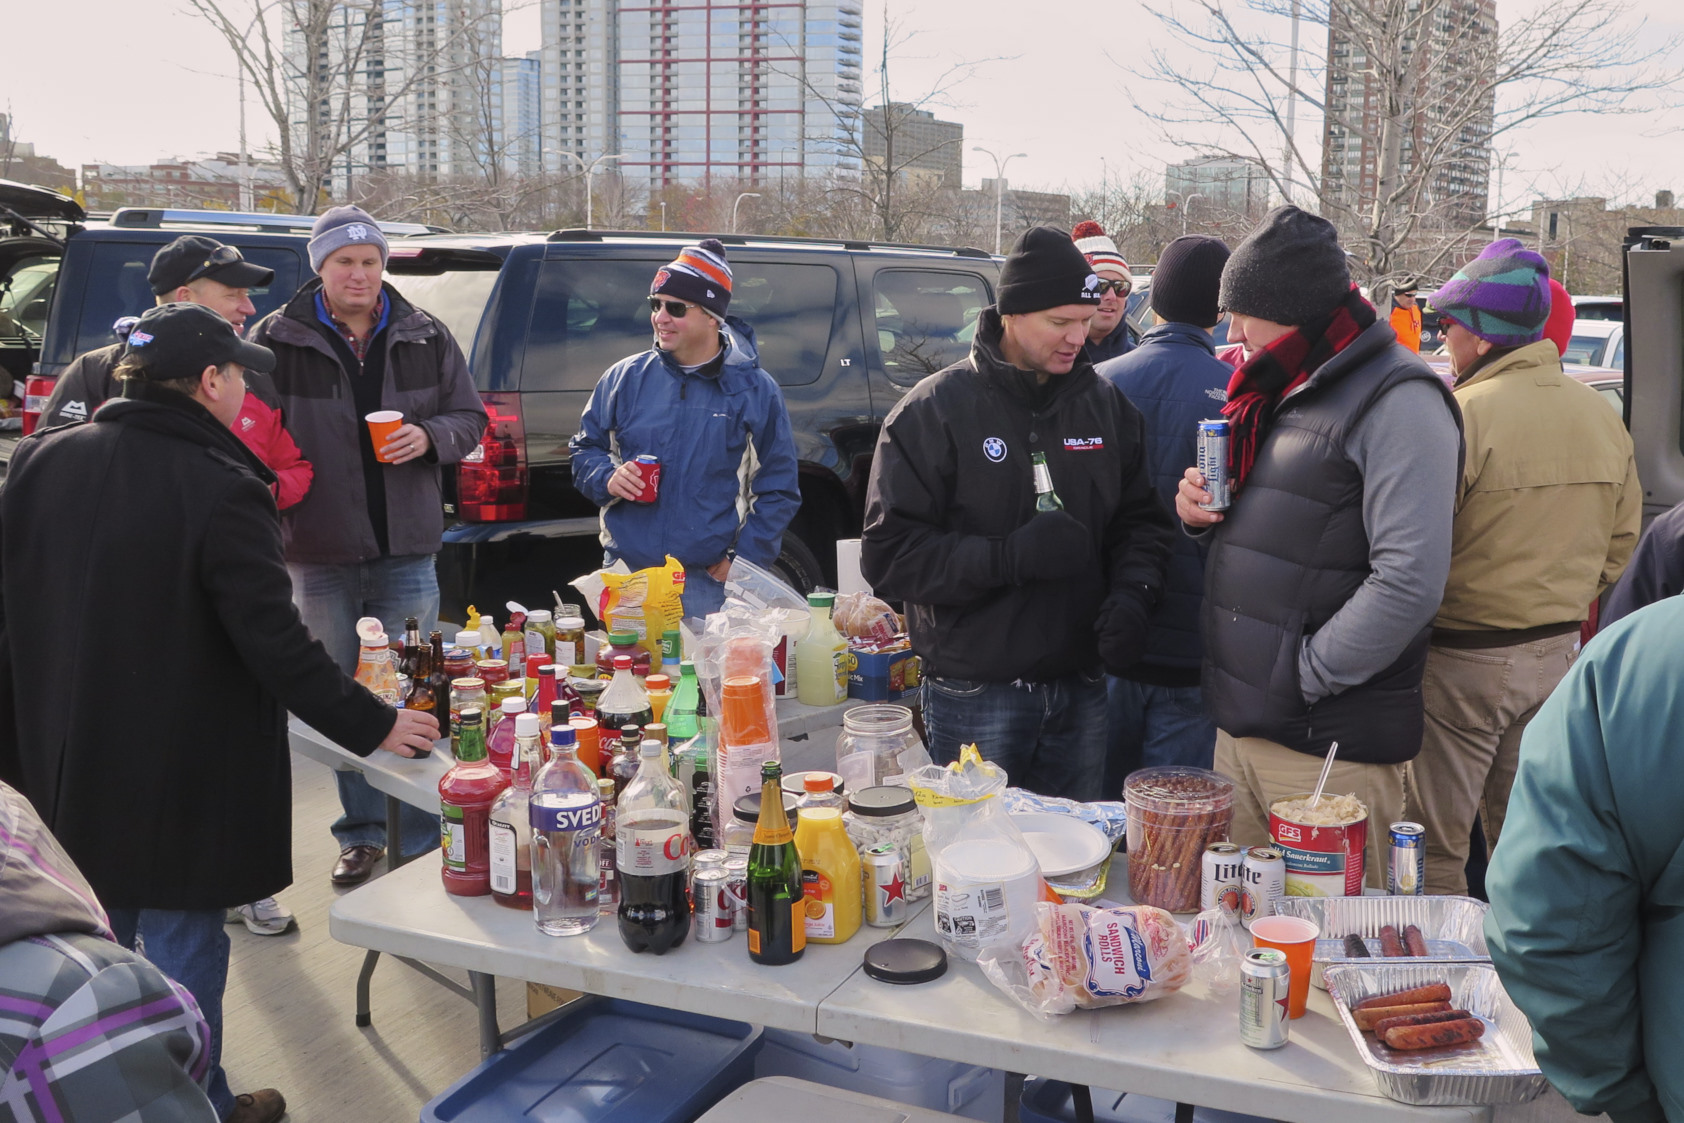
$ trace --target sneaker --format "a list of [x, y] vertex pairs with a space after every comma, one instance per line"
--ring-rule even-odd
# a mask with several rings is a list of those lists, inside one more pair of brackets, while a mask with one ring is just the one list
[[251, 933], [258, 935], [271, 936], [285, 933], [295, 925], [295, 916], [274, 898], [270, 897], [230, 910], [226, 916], [226, 923], [243, 923]]
[[280, 1092], [274, 1089], [261, 1089], [253, 1093], [240, 1094], [236, 1098], [236, 1107], [223, 1123], [276, 1123], [286, 1112], [286, 1103]]

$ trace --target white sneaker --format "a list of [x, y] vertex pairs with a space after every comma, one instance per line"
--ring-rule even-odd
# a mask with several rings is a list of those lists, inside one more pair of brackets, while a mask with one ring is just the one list
[[268, 936], [283, 934], [295, 925], [295, 916], [274, 898], [270, 897], [230, 910], [226, 916], [226, 923], [243, 923], [252, 934]]

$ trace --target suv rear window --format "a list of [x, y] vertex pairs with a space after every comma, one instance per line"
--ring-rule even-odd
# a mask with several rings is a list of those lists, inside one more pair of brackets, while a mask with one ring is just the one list
[[436, 275], [416, 275], [387, 272], [386, 278], [411, 304], [435, 317], [446, 325], [465, 354], [471, 354], [476, 333], [499, 274], [495, 269], [451, 270]]
[[[88, 289], [82, 305], [74, 353], [79, 354], [116, 342], [111, 327], [120, 317], [140, 315], [157, 301], [146, 279], [151, 260], [163, 243], [124, 242], [103, 242], [96, 245], [88, 272]], [[247, 320], [249, 325], [287, 302], [299, 286], [299, 258], [295, 252], [277, 247], [240, 247], [244, 258], [275, 271], [275, 279], [269, 287], [249, 291], [256, 313]]]
[[983, 278], [973, 274], [903, 269], [879, 270], [874, 279], [876, 338], [883, 368], [892, 380], [907, 386], [966, 357], [979, 315], [990, 299]]
[[[610, 365], [652, 346], [647, 298], [650, 280], [663, 262], [637, 260], [559, 259], [546, 261], [542, 267], [522, 371], [522, 390], [591, 390]], [[742, 262], [733, 265], [734, 283], [730, 313], [747, 321], [754, 330], [761, 364], [782, 386], [815, 382], [821, 374], [836, 311], [837, 271], [829, 265]]]

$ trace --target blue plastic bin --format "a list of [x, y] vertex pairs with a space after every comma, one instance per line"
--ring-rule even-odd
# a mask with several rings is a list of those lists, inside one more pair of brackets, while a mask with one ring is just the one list
[[[1091, 1088], [1091, 1096], [1095, 1123], [1173, 1123], [1176, 1105], [1172, 1102], [1131, 1093], [1126, 1095], [1115, 1091]], [[1076, 1117], [1069, 1083], [1042, 1078], [1035, 1078], [1025, 1082], [1019, 1105], [1019, 1123], [1074, 1123]], [[1266, 1119], [1200, 1106], [1194, 1114], [1195, 1123], [1268, 1123]]]
[[423, 1107], [420, 1123], [508, 1123], [690, 1123], [731, 1090], [753, 1078], [754, 1059], [762, 1040], [758, 1026], [619, 1000], [585, 1000], [578, 1010], [489, 1058]]

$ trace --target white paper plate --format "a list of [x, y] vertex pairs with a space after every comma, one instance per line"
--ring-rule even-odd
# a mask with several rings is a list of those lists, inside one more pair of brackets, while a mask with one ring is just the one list
[[1023, 834], [1028, 845], [1036, 857], [1043, 875], [1047, 877], [1058, 877], [1076, 873], [1092, 867], [1107, 857], [1111, 848], [1105, 834], [1093, 825], [1072, 816], [1050, 812], [1013, 813], [1010, 818]]

